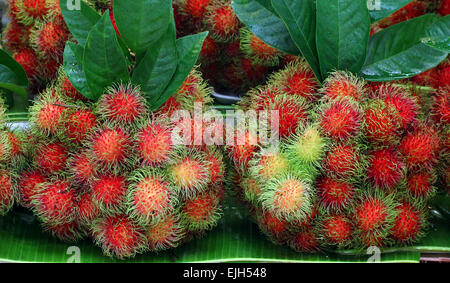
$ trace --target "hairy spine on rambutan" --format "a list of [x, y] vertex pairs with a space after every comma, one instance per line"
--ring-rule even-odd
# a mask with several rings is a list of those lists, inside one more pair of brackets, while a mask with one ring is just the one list
[[406, 168], [400, 154], [394, 149], [386, 148], [377, 150], [371, 152], [368, 161], [369, 165], [367, 174], [370, 180], [376, 188], [380, 188], [388, 192], [392, 192], [396, 186], [403, 180], [406, 174]]
[[304, 60], [298, 59], [298, 60], [288, 64], [284, 69], [280, 71], [275, 73], [269, 78], [268, 85], [273, 86], [278, 88], [284, 92], [290, 95], [297, 96], [304, 98], [310, 101], [315, 101], [319, 84], [315, 77], [313, 72], [309, 65]]
[[343, 210], [348, 209], [353, 201], [356, 189], [353, 185], [341, 180], [337, 180], [333, 178], [329, 177], [322, 177], [317, 184], [317, 193], [319, 198], [320, 206], [327, 211], [339, 211]]
[[363, 102], [366, 98], [366, 93], [365, 86], [364, 82], [355, 76], [349, 73], [340, 71], [336, 71], [328, 76], [323, 85], [323, 87], [320, 91], [326, 97], [333, 100], [338, 99], [349, 99], [358, 102]]
[[37, 55], [32, 49], [28, 48], [24, 48], [22, 49], [17, 51], [13, 54], [13, 58], [23, 67], [29, 79], [34, 79], [35, 77], [38, 73], [38, 69], [39, 63]]
[[55, 224], [51, 223], [42, 223], [44, 230], [49, 233], [54, 237], [58, 239], [67, 243], [74, 243], [81, 239], [85, 236], [85, 232], [81, 230], [81, 228], [76, 221], [72, 221], [65, 223], [59, 223]]
[[329, 175], [339, 179], [356, 180], [362, 177], [363, 172], [366, 170], [367, 166], [365, 157], [362, 153], [359, 145], [350, 143], [346, 144], [339, 143], [337, 144], [332, 144], [329, 149], [323, 162], [323, 166], [322, 166], [327, 173]]
[[97, 124], [97, 118], [91, 110], [87, 109], [80, 109], [73, 111], [68, 111], [67, 116], [65, 120], [65, 127], [66, 134], [70, 141], [77, 144], [82, 144], [86, 139]]
[[353, 235], [353, 226], [351, 220], [346, 215], [342, 214], [328, 214], [321, 219], [320, 224], [321, 236], [321, 240], [327, 245], [339, 248], [344, 248], [350, 246], [354, 240]]
[[104, 174], [95, 179], [90, 186], [94, 203], [98, 208], [103, 213], [107, 215], [112, 215], [116, 213], [120, 213], [124, 210], [128, 185], [126, 178], [120, 175]]
[[131, 257], [133, 257], [136, 253], [144, 251], [147, 246], [147, 242], [144, 233], [144, 229], [129, 219], [126, 215], [120, 214], [109, 216], [103, 218], [99, 218], [95, 220], [92, 226], [93, 230], [93, 238], [96, 244], [101, 247], [105, 255], [112, 257], [116, 257], [120, 259]]
[[251, 176], [249, 176], [241, 178], [240, 185], [242, 188], [244, 195], [245, 200], [254, 205], [258, 205], [260, 203], [259, 198], [262, 192], [262, 185], [260, 181]]
[[288, 174], [270, 180], [266, 183], [263, 189], [263, 192], [260, 197], [263, 208], [272, 213], [276, 217], [290, 221], [300, 221], [307, 218], [307, 214], [311, 212], [314, 193], [313, 189], [309, 184], [292, 174]]
[[424, 236], [424, 231], [426, 223], [426, 220], [424, 216], [425, 207], [424, 204], [416, 201], [412, 203], [406, 201], [402, 201], [401, 203], [397, 205], [395, 209], [398, 212], [394, 220], [394, 226], [392, 227], [390, 236], [400, 245], [409, 245], [414, 243]]
[[31, 43], [35, 51], [42, 57], [50, 57], [56, 60], [60, 60], [64, 50], [65, 44], [69, 36], [69, 32], [63, 23], [59, 23], [55, 21], [43, 21], [35, 24], [31, 31], [30, 37]]
[[1, 131], [0, 129], [0, 163], [8, 162], [11, 160], [12, 156], [12, 144], [8, 137], [8, 133], [5, 131]]
[[52, 142], [42, 142], [38, 145], [35, 153], [34, 154], [34, 164], [36, 167], [36, 169], [47, 174], [56, 174], [62, 171], [66, 167], [66, 163], [68, 156], [68, 150], [64, 144], [58, 141]]
[[195, 197], [185, 200], [180, 210], [181, 216], [180, 220], [186, 228], [186, 229], [190, 231], [201, 232], [207, 230], [209, 230], [216, 225], [222, 214], [222, 208], [221, 203], [219, 197], [215, 194], [211, 192], [200, 192]]
[[276, 178], [282, 175], [287, 173], [289, 169], [289, 162], [285, 155], [281, 152], [277, 152], [273, 150], [267, 149], [262, 149], [250, 163], [250, 175], [255, 179], [263, 183], [273, 178]]
[[248, 168], [248, 164], [258, 150], [258, 138], [255, 134], [250, 131], [242, 130], [235, 130], [235, 135], [234, 144], [227, 146], [227, 150], [229, 155], [231, 159], [234, 163], [237, 168], [244, 170]]
[[31, 208], [31, 201], [33, 196], [40, 192], [40, 187], [47, 181], [46, 177], [37, 171], [24, 171], [21, 175], [18, 182], [19, 200], [24, 207]]
[[61, 179], [51, 179], [39, 186], [39, 192], [31, 197], [32, 209], [41, 221], [45, 223], [55, 225], [71, 222], [75, 220], [77, 207], [76, 200], [76, 194], [70, 183]]
[[207, 162], [208, 170], [210, 173], [210, 183], [214, 185], [222, 184], [225, 180], [225, 170], [223, 153], [219, 150], [207, 149], [205, 152], [206, 156], [205, 158]]
[[433, 170], [422, 169], [420, 170], [410, 170], [408, 173], [405, 186], [407, 191], [413, 199], [429, 199], [433, 196], [436, 191], [434, 185], [437, 179], [437, 178]]
[[169, 214], [159, 221], [149, 225], [146, 229], [145, 235], [146, 235], [149, 247], [151, 251], [159, 251], [166, 250], [171, 248], [175, 248], [181, 244], [186, 235], [186, 230], [180, 222], [179, 217], [172, 214]]
[[13, 53], [18, 51], [24, 47], [29, 45], [29, 41], [30, 27], [25, 26], [19, 23], [14, 20], [12, 20], [6, 27], [3, 33], [4, 45], [8, 51]]
[[142, 126], [137, 132], [135, 136], [138, 152], [139, 150], [139, 158], [143, 165], [156, 166], [160, 166], [169, 160], [174, 148], [172, 141], [172, 131], [169, 125], [165, 121], [151, 120]]
[[13, 175], [11, 171], [6, 169], [0, 169], [0, 216], [4, 216], [11, 209], [14, 204], [15, 199], [17, 198], [16, 195], [17, 194], [15, 184], [13, 179]]
[[450, 125], [450, 86], [440, 88], [437, 93], [433, 98], [432, 116], [436, 122], [445, 125]]
[[185, 15], [192, 17], [197, 20], [203, 20], [203, 18], [206, 12], [208, 7], [212, 1], [213, 0], [181, 0], [180, 3], [180, 11]]
[[38, 100], [31, 106], [30, 111], [31, 116], [30, 121], [31, 126], [33, 131], [37, 134], [52, 135], [57, 135], [62, 129], [64, 123], [65, 117], [67, 110], [67, 102], [63, 100], [56, 96], [52, 89], [48, 89], [38, 97]]
[[146, 106], [144, 98], [141, 93], [139, 87], [131, 85], [125, 85], [119, 84], [108, 89], [104, 95], [100, 98], [97, 104], [97, 112], [102, 119], [112, 126], [128, 126], [140, 120], [146, 112]]
[[79, 194], [78, 204], [78, 208], [77, 212], [76, 219], [80, 226], [86, 227], [90, 227], [93, 222], [94, 221], [102, 216], [102, 212], [94, 202], [93, 196], [93, 192], [91, 190], [87, 190]]
[[128, 179], [129, 183], [127, 195], [127, 214], [139, 224], [144, 226], [149, 224], [157, 222], [166, 215], [172, 212], [177, 204], [176, 190], [166, 181], [162, 173], [151, 168], [144, 168], [134, 171]]
[[32, 25], [36, 19], [43, 19], [47, 15], [49, 10], [53, 4], [53, 0], [15, 0], [10, 2], [10, 11], [13, 16], [15, 20], [25, 25]]
[[221, 1], [213, 0], [215, 2], [211, 5], [207, 6], [205, 15], [204, 22], [206, 26], [210, 32], [211, 37], [218, 41], [226, 42], [230, 41], [234, 39], [238, 36], [240, 27], [240, 22], [233, 9], [231, 3], [226, 3]]
[[277, 217], [268, 211], [262, 210], [257, 210], [256, 215], [257, 224], [262, 231], [266, 234], [275, 242], [281, 244], [285, 243], [289, 238], [290, 234], [288, 222], [285, 220]]
[[396, 110], [381, 99], [374, 99], [369, 102], [367, 106], [364, 114], [365, 126], [365, 133], [368, 140], [373, 143], [378, 144], [394, 144], [398, 142], [399, 138], [399, 131], [401, 124], [401, 120]]
[[298, 252], [311, 253], [318, 252], [320, 249], [320, 244], [318, 232], [314, 228], [306, 227], [300, 231], [296, 232], [288, 241], [289, 246], [294, 250]]
[[271, 67], [279, 65], [281, 55], [279, 51], [265, 43], [247, 28], [240, 28], [240, 48], [247, 58], [251, 59], [254, 63], [263, 65]]
[[94, 163], [91, 159], [88, 153], [85, 149], [74, 154], [70, 157], [68, 162], [70, 175], [73, 181], [77, 184], [83, 185], [90, 183], [97, 177], [98, 171]]

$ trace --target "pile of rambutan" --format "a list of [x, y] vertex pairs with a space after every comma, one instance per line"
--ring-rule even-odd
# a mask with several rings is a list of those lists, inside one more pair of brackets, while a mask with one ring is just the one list
[[199, 60], [202, 72], [205, 76], [218, 91], [244, 93], [251, 88], [261, 84], [269, 74], [291, 60], [292, 56], [285, 54], [266, 44], [245, 27], [238, 19], [231, 5], [232, 0], [174, 0], [173, 4], [177, 26], [177, 32], [180, 36], [208, 30], [210, 35], [205, 40]]
[[332, 73], [320, 87], [306, 62], [298, 60], [271, 76], [267, 85], [251, 91], [241, 104], [243, 110], [279, 110], [279, 144], [262, 143], [258, 134], [248, 129], [238, 129], [236, 135], [243, 137], [243, 142], [226, 148], [235, 170], [228, 177], [236, 197], [248, 207], [261, 230], [275, 243], [288, 245], [297, 251], [305, 252], [349, 248], [361, 249], [373, 246], [383, 247], [409, 245], [417, 242], [426, 232], [430, 201], [436, 193], [437, 171], [444, 171], [448, 179], [448, 120], [445, 116], [449, 109], [448, 90], [443, 90], [434, 97], [432, 116], [422, 109], [409, 88], [391, 83], [369, 84], [354, 75], [339, 71]]
[[104, 254], [119, 258], [127, 258], [146, 251], [158, 251], [174, 248], [191, 239], [202, 235], [216, 225], [221, 216], [224, 187], [224, 165], [220, 149], [210, 146], [177, 143], [175, 128], [183, 124], [172, 119], [171, 114], [178, 109], [188, 109], [196, 101], [207, 102], [210, 92], [197, 70], [193, 70], [183, 85], [166, 105], [157, 112], [150, 112], [146, 101], [138, 86], [119, 84], [110, 86], [96, 103], [85, 99], [69, 84], [61, 68], [58, 81], [40, 94], [32, 107], [27, 144], [28, 165], [20, 172], [18, 183], [19, 202], [34, 213], [41, 223], [43, 229], [62, 241], [73, 242], [88, 236], [103, 249]]

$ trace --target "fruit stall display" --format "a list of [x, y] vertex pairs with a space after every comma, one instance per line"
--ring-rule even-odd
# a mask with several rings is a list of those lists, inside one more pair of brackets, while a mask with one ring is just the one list
[[[276, 0], [152, 0], [82, 0], [78, 7], [68, 0], [8, 0], [9, 23], [3, 31], [0, 64], [0, 260], [67, 262], [74, 248], [80, 249], [82, 262], [211, 262], [215, 261], [352, 262], [369, 261], [374, 248], [382, 250], [381, 262], [417, 262], [423, 252], [450, 253], [449, 157], [450, 37], [450, 0], [383, 1], [374, 9], [364, 0]], [[245, 142], [237, 145], [210, 145], [178, 143], [172, 132], [176, 128], [195, 132], [200, 121], [202, 137], [210, 130], [224, 129], [226, 125], [206, 120], [170, 119], [179, 110], [192, 114], [199, 104], [201, 113], [218, 110], [278, 111], [279, 127], [270, 130], [280, 138], [275, 146], [262, 143], [257, 132], [238, 128], [233, 135]], [[215, 92], [237, 95], [243, 99], [233, 107], [214, 104]]]

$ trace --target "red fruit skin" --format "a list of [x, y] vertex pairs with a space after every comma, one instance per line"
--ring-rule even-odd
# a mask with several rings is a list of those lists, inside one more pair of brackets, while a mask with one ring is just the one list
[[399, 245], [409, 244], [417, 240], [421, 235], [421, 230], [422, 220], [419, 211], [413, 206], [405, 202], [396, 207], [398, 214], [395, 220], [395, 224], [391, 231], [391, 236]]
[[16, 52], [13, 56], [14, 59], [20, 64], [21, 64], [25, 71], [27, 75], [30, 79], [34, 78], [37, 75], [38, 71], [38, 64], [39, 64], [37, 56], [33, 50], [28, 48], [25, 48], [21, 50]]
[[362, 114], [360, 110], [354, 106], [345, 101], [335, 101], [325, 107], [321, 116], [320, 120], [320, 124], [325, 133], [330, 137], [339, 140], [344, 141], [356, 136], [360, 133], [362, 120]]
[[28, 172], [23, 173], [19, 180], [18, 189], [19, 187], [19, 193], [21, 200], [21, 204], [28, 208], [31, 208], [31, 201], [34, 196], [38, 193], [41, 185], [47, 181], [45, 177], [40, 173], [36, 171]]
[[426, 86], [438, 87], [439, 83], [439, 72], [438, 68], [433, 68], [411, 78], [412, 82], [419, 85]]
[[355, 189], [353, 186], [344, 182], [336, 180], [332, 178], [327, 177], [323, 177], [318, 183], [317, 187], [320, 200], [323, 207], [331, 209], [342, 209], [347, 207], [350, 203], [354, 195]]
[[450, 14], [450, 1], [448, 0], [441, 0], [441, 2], [440, 6], [438, 10], [438, 12], [441, 16], [445, 16]]
[[73, 113], [67, 118], [65, 127], [67, 135], [71, 141], [80, 144], [85, 140], [90, 132], [96, 124], [97, 120], [95, 115], [89, 110], [80, 110]]
[[159, 165], [168, 160], [173, 148], [171, 132], [168, 128], [161, 124], [155, 123], [156, 124], [151, 124], [143, 128], [137, 135], [137, 144], [140, 154], [141, 159], [144, 165], [150, 165], [154, 166]]
[[211, 1], [212, 0], [186, 0], [181, 3], [181, 7], [180, 7], [184, 13], [198, 20], [204, 19], [203, 18], [207, 8]]
[[66, 148], [60, 143], [52, 143], [47, 145], [43, 145], [38, 151], [35, 156], [35, 162], [38, 169], [48, 174], [55, 174], [59, 172], [65, 168], [68, 152]]
[[441, 64], [439, 74], [439, 78], [438, 85], [435, 87], [448, 88], [446, 89], [450, 88], [450, 63], [448, 62], [444, 62], [446, 63]]
[[[279, 117], [279, 124], [278, 133], [280, 138], [284, 139], [288, 138], [291, 134], [295, 132], [299, 125], [304, 122], [308, 119], [308, 113], [306, 108], [304, 104], [294, 99], [288, 97], [285, 99], [277, 99], [272, 103], [268, 106], [270, 107], [266, 110], [273, 111], [278, 111]], [[275, 125], [270, 124], [270, 127], [275, 129]]]
[[405, 166], [402, 160], [400, 155], [395, 150], [391, 149], [380, 149], [380, 150], [373, 151], [369, 157], [369, 167], [367, 175], [371, 181], [376, 187], [381, 188], [385, 190], [390, 191], [401, 181], [404, 176]]
[[436, 123], [444, 124], [445, 125], [449, 125], [450, 123], [450, 87], [445, 87], [440, 90], [433, 98], [434, 102], [432, 110], [432, 115]]
[[111, 215], [115, 213], [120, 211], [125, 200], [128, 185], [124, 177], [116, 175], [103, 175], [93, 182], [91, 186], [93, 200], [99, 209], [104, 213]]
[[410, 192], [412, 196], [419, 198], [425, 198], [429, 197], [433, 194], [434, 190], [433, 184], [435, 180], [435, 176], [433, 176], [432, 172], [425, 170], [415, 171], [409, 173], [407, 178], [406, 189]]
[[222, 40], [228, 41], [229, 40], [239, 33], [240, 22], [235, 13], [231, 5], [227, 4], [213, 5], [209, 6], [205, 15], [205, 22], [208, 27], [210, 31], [212, 36]]
[[65, 44], [68, 38], [68, 32], [64, 25], [54, 22], [46, 22], [41, 28], [36, 31], [35, 40], [32, 42], [40, 54], [51, 57], [59, 60], [64, 50]]
[[98, 108], [109, 122], [113, 122], [114, 124], [125, 125], [136, 122], [146, 110], [144, 98], [140, 94], [138, 88], [130, 86], [119, 85], [118, 87], [111, 88], [108, 93], [99, 100], [98, 104]]
[[320, 250], [320, 244], [317, 233], [314, 232], [313, 229], [309, 228], [305, 228], [304, 230], [297, 233], [287, 242], [289, 242], [289, 246], [298, 252], [312, 253], [316, 252]]
[[383, 225], [388, 217], [386, 205], [384, 204], [382, 200], [375, 198], [369, 198], [365, 199], [362, 199], [356, 207], [354, 212], [355, 224], [363, 233], [369, 233], [374, 231]]
[[438, 161], [438, 157], [441, 147], [438, 130], [434, 126], [425, 124], [418, 125], [403, 138], [399, 146], [399, 150], [406, 160], [406, 163], [409, 168], [413, 168], [422, 167], [431, 169]]
[[25, 26], [21, 24], [14, 20], [12, 20], [7, 26], [4, 32], [3, 38], [4, 40], [4, 46], [10, 51], [14, 53], [22, 49], [29, 44], [30, 27]]
[[395, 112], [395, 110], [388, 106], [385, 103], [378, 100], [376, 105], [370, 106], [365, 110], [365, 127], [366, 135], [370, 142], [378, 144], [390, 144], [394, 143], [399, 138], [400, 118]]
[[326, 170], [333, 176], [340, 178], [358, 177], [358, 173], [361, 160], [361, 157], [356, 147], [349, 145], [337, 145], [332, 147], [330, 151], [328, 152], [324, 162]]
[[83, 225], [90, 225], [93, 221], [101, 216], [101, 212], [95, 204], [93, 200], [93, 192], [92, 194], [91, 190], [80, 195], [78, 203], [77, 217], [77, 221]]
[[271, 239], [278, 243], [284, 243], [289, 239], [288, 223], [272, 215], [268, 212], [259, 212], [257, 218], [260, 229], [265, 233], [271, 237]]
[[98, 133], [94, 138], [92, 142], [92, 148], [93, 160], [101, 166], [104, 167], [113, 167], [121, 164], [125, 162], [129, 157], [129, 148], [131, 144], [129, 135], [124, 131], [120, 129], [107, 129]]
[[76, 183], [82, 185], [92, 181], [97, 177], [97, 171], [94, 162], [91, 161], [89, 157], [85, 152], [81, 152], [74, 156], [70, 164], [71, 176]]
[[326, 218], [322, 223], [322, 230], [326, 243], [332, 245], [347, 246], [352, 239], [353, 233], [352, 235], [353, 230], [352, 225], [349, 219], [342, 215], [331, 215]]
[[317, 91], [318, 87], [317, 81], [312, 70], [308, 68], [304, 70], [299, 70], [291, 74], [281, 83], [280, 87], [282, 91], [288, 93], [286, 94], [294, 95], [313, 100], [312, 94]]

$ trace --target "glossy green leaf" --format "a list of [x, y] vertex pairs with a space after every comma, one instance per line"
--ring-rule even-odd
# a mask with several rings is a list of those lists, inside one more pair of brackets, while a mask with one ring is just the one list
[[366, 79], [372, 81], [388, 81], [412, 77], [436, 66], [447, 57], [447, 53], [437, 50], [422, 43], [421, 40], [426, 37], [428, 29], [440, 18], [437, 15], [429, 14], [400, 23], [385, 29], [373, 35], [370, 39], [368, 52], [365, 64], [360, 75]]
[[370, 19], [368, 10], [366, 6], [366, 0], [316, 0], [317, 14], [317, 20], [316, 39], [318, 55], [322, 75], [325, 79], [329, 72], [336, 70], [346, 70], [354, 73], [358, 73], [363, 65], [366, 57], [368, 43], [370, 32]]
[[305, 0], [301, 1], [295, 0], [272, 0], [272, 6], [285, 24], [290, 34], [292, 39], [307, 61], [313, 70], [316, 76], [320, 80], [321, 78], [320, 69], [316, 46], [316, 22], [315, 5], [314, 0]]
[[29, 83], [29, 81], [25, 71], [21, 65], [10, 55], [5, 51], [2, 49], [0, 49], [0, 65], [4, 65], [5, 66], [14, 73], [16, 78], [15, 83], [23, 87], [28, 87]]
[[129, 74], [127, 60], [118, 42], [115, 31], [109, 17], [109, 12], [107, 11], [89, 33], [84, 51], [83, 62], [83, 68], [90, 91], [93, 99], [98, 99], [106, 88], [117, 82], [123, 81], [125, 83], [129, 81]]
[[63, 59], [65, 73], [68, 79], [75, 89], [77, 89], [81, 94], [89, 99], [97, 99], [91, 93], [87, 82], [82, 63], [83, 61], [84, 48], [76, 44], [71, 42], [67, 42], [64, 52], [64, 61]]
[[[59, 0], [60, 7], [66, 24], [71, 33], [81, 46], [84, 46], [90, 30], [98, 21], [101, 17], [96, 11], [83, 1], [63, 0]], [[78, 2], [80, 5], [76, 6]]]
[[287, 53], [299, 56], [300, 52], [291, 37], [288, 30], [283, 22], [272, 7], [270, 0], [235, 0], [232, 4], [237, 16], [253, 33], [269, 45]]
[[20, 95], [23, 97], [27, 97], [27, 91], [25, 87], [19, 85], [18, 82], [17, 75], [10, 69], [4, 65], [0, 65], [0, 89], [5, 89], [11, 91]]
[[177, 68], [169, 84], [164, 91], [157, 101], [151, 104], [152, 110], [158, 109], [168, 98], [174, 94], [183, 83], [188, 76], [197, 61], [205, 39], [209, 32], [204, 32], [202, 33], [196, 34], [179, 38], [176, 43], [177, 47], [177, 53], [178, 61]]
[[135, 0], [131, 1], [127, 0], [116, 0], [113, 2], [114, 16], [118, 28], [124, 41], [128, 46], [132, 50], [136, 53], [138, 57], [143, 56], [149, 47], [155, 45], [159, 39], [163, 36], [169, 26], [172, 7], [172, 0]]
[[370, 15], [372, 22], [375, 22], [387, 17], [399, 10], [414, 0], [367, 0], [367, 5], [369, 9]]
[[426, 37], [422, 39], [422, 43], [439, 50], [445, 52], [450, 53], [450, 15], [441, 18], [432, 24], [426, 33]]
[[172, 24], [165, 35], [161, 38], [160, 42], [156, 48], [150, 48], [136, 67], [133, 73], [132, 80], [134, 84], [140, 85], [142, 90], [145, 94], [150, 104], [155, 103], [169, 83], [177, 68], [176, 28]]

